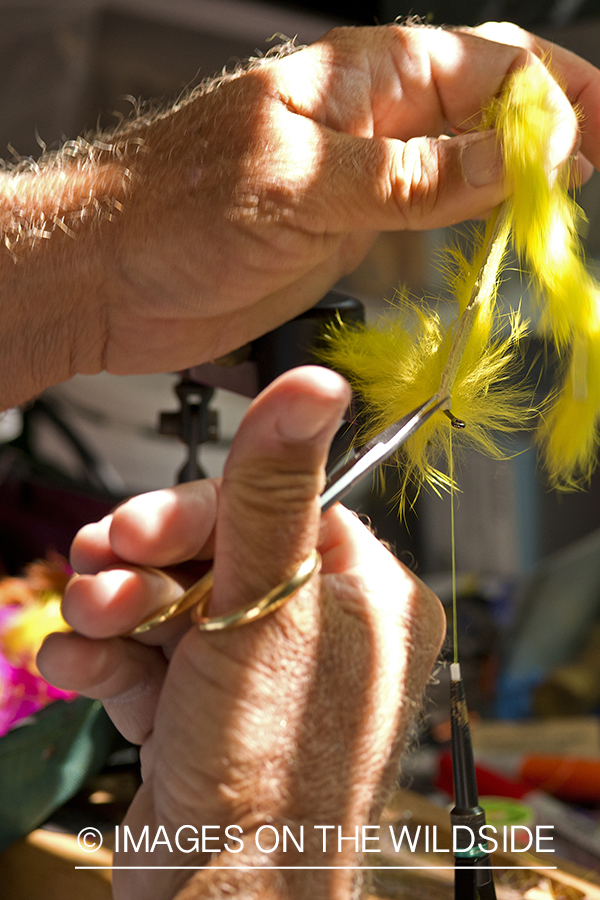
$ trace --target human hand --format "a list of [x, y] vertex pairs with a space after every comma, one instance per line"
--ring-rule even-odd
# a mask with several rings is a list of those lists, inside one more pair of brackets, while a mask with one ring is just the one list
[[[434, 228], [484, 214], [505, 198], [500, 153], [493, 132], [464, 133], [477, 121], [482, 104], [498, 93], [507, 74], [524, 63], [543, 67], [538, 58], [546, 54], [566, 93], [549, 77], [556, 108], [555, 166], [562, 164], [580, 144], [579, 171], [584, 179], [600, 161], [600, 72], [585, 61], [514, 26], [489, 24], [479, 29], [443, 29], [415, 26], [336, 29], [311, 46], [279, 59], [268, 59], [160, 115], [131, 121], [113, 136], [68, 145], [65, 153], [39, 168], [4, 175], [0, 182], [0, 226], [9, 252], [0, 255], [5, 340], [0, 346], [0, 408], [7, 408], [76, 373], [90, 374], [105, 369], [118, 375], [188, 368], [232, 351], [312, 306], [335, 282], [358, 264], [379, 231]], [[577, 104], [585, 125], [580, 132], [570, 103]]]
[[[144, 782], [125, 820], [136, 840], [147, 824], [152, 835], [163, 824], [172, 842], [180, 825], [217, 826], [240, 825], [246, 839], [243, 853], [172, 852], [118, 854], [114, 865], [202, 866], [182, 894], [185, 898], [220, 896], [225, 882], [242, 897], [347, 898], [357, 870], [244, 871], [217, 866], [353, 866], [357, 854], [347, 843], [340, 854], [334, 837], [322, 853], [322, 835], [314, 826], [341, 825], [348, 836], [358, 826], [376, 821], [410, 722], [439, 649], [445, 621], [438, 601], [420, 581], [397, 561], [352, 514], [338, 504], [321, 517], [318, 502], [329, 443], [349, 399], [346, 382], [328, 369], [304, 368], [284, 374], [252, 404], [233, 443], [222, 481], [198, 482], [132, 499], [102, 522], [82, 529], [73, 546], [73, 566], [81, 573], [65, 595], [64, 614], [77, 633], [50, 636], [39, 654], [39, 666], [49, 680], [101, 699], [124, 735], [140, 744]], [[254, 624], [219, 634], [201, 633], [185, 615], [135, 640], [117, 637], [167, 601], [157, 581], [135, 565], [175, 565], [188, 559], [214, 559], [214, 588], [209, 615], [219, 614], [253, 600], [287, 578], [316, 545], [323, 558], [322, 571], [282, 608]], [[115, 897], [172, 898], [190, 872], [115, 872]], [[251, 846], [257, 828], [266, 823], [306, 833], [305, 853], [261, 854]]]
[[581, 142], [580, 170], [584, 176], [600, 161], [600, 72], [568, 52], [537, 39], [518, 28], [488, 25], [484, 31], [397, 26], [334, 30], [312, 46], [278, 60], [268, 60], [151, 125], [143, 136], [147, 151], [130, 162], [139, 179], [116, 226], [114, 250], [129, 291], [108, 296], [110, 335], [104, 362], [115, 373], [183, 368], [230, 351], [308, 308], [361, 260], [379, 230], [432, 229], [484, 214], [505, 198], [500, 152], [493, 132], [464, 133], [477, 122], [482, 105], [499, 92], [507, 73], [526, 63], [544, 68], [537, 56], [549, 53], [553, 72], [583, 112], [585, 127], [580, 135], [568, 98], [548, 74], [556, 108], [555, 166], [561, 165]]

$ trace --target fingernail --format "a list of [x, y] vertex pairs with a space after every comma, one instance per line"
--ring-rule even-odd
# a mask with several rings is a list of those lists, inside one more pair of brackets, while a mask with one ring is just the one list
[[502, 158], [496, 133], [489, 132], [478, 135], [474, 135], [471, 141], [463, 146], [461, 161], [463, 176], [466, 182], [473, 187], [482, 187], [498, 181], [502, 178]]
[[325, 402], [309, 395], [299, 394], [288, 402], [285, 412], [281, 414], [277, 422], [277, 426], [279, 434], [283, 440], [297, 442], [313, 440], [323, 432], [323, 436], [334, 433], [343, 414], [343, 409], [341, 403]]

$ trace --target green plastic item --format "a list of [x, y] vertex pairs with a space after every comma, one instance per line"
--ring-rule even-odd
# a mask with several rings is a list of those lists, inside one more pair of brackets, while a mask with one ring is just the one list
[[0, 852], [36, 828], [78, 791], [89, 776], [101, 768], [118, 740], [118, 734], [99, 701], [79, 698], [69, 702], [57, 700], [0, 738]]

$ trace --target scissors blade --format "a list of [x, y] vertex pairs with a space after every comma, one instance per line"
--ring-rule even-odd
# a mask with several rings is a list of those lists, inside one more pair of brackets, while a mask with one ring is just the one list
[[437, 393], [425, 403], [382, 431], [351, 456], [349, 460], [331, 473], [321, 497], [321, 511], [324, 512], [349, 492], [353, 486], [391, 456], [411, 436], [446, 402], [447, 398], [439, 399]]

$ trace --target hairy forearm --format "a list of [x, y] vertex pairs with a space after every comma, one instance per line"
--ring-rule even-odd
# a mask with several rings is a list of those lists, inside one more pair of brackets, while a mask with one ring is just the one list
[[[94, 371], [86, 365], [88, 359], [102, 357], [102, 326], [101, 311], [91, 300], [100, 294], [101, 282], [99, 274], [85, 284], [78, 273], [83, 269], [92, 267], [88, 245], [81, 241], [77, 247], [78, 260], [73, 252], [66, 253], [45, 252], [24, 265], [5, 255], [0, 259], [0, 274], [2, 314], [2, 337], [0, 341], [0, 367], [2, 374], [0, 393], [0, 409], [5, 409], [27, 400], [48, 386], [67, 379], [77, 372]], [[79, 353], [83, 358], [79, 364]]]
[[[242, 171], [252, 155], [249, 148], [266, 137], [258, 107], [273, 103], [256, 68], [257, 77], [232, 75], [207, 84], [167, 110], [138, 115], [109, 135], [69, 142], [62, 150], [34, 163], [25, 163], [0, 173], [0, 292], [3, 314], [0, 366], [4, 376], [0, 394], [0, 410], [23, 401], [49, 386], [79, 373], [90, 374], [105, 369], [117, 374], [185, 368], [232, 349], [271, 327], [254, 308], [245, 272], [232, 282], [235, 259], [250, 258], [262, 277], [269, 277], [269, 262], [262, 267], [252, 240], [244, 238], [233, 208], [252, 218], [252, 200], [238, 196], [238, 188], [260, 172]], [[241, 306], [249, 308], [232, 322], [229, 314]]]
[[0, 368], [3, 374], [0, 390], [0, 408], [6, 408], [27, 399], [49, 385], [67, 379], [77, 372], [89, 373], [101, 369], [106, 333], [103, 297], [114, 282], [115, 257], [111, 234], [130, 190], [131, 172], [117, 145], [98, 146], [80, 139], [36, 164], [24, 164], [0, 174], [0, 295], [2, 306], [2, 339], [0, 343]]
[[[498, 92], [508, 71], [522, 63], [534, 38], [517, 29], [514, 48], [465, 31], [389, 26], [380, 28], [335, 30], [311, 47], [285, 58], [267, 59], [189, 95], [166, 113], [141, 114], [108, 136], [74, 142], [39, 165], [0, 172], [0, 295], [4, 314], [0, 358], [5, 376], [0, 405], [8, 406], [76, 372], [128, 374], [183, 369], [234, 350], [306, 310], [362, 259], [379, 230], [436, 228], [483, 214], [505, 198], [501, 153], [488, 133], [462, 134], [465, 122], [477, 120], [482, 105]], [[552, 48], [553, 63], [587, 113], [581, 151], [595, 157], [597, 120], [595, 104], [597, 72]], [[555, 86], [555, 102], [562, 111], [556, 162], [569, 156], [577, 139], [576, 119], [565, 95]], [[460, 133], [446, 141], [449, 127]]]
[[[172, 282], [177, 279], [174, 245], [185, 245], [184, 229], [194, 230], [193, 212], [185, 204], [201, 149], [193, 141], [206, 125], [206, 117], [215, 113], [205, 105], [214, 83], [166, 111], [136, 116], [112, 133], [68, 142], [60, 151], [47, 154], [35, 163], [27, 160], [0, 173], [0, 297], [2, 314], [0, 410], [28, 399], [46, 387], [79, 373], [90, 374], [107, 367], [117, 371], [124, 366], [110, 357], [111, 340], [115, 341], [119, 317], [125, 310], [149, 308], [162, 297], [152, 297], [152, 264], [165, 270], [173, 263]], [[136, 343], [134, 329], [123, 342]], [[136, 338], [144, 345], [142, 329]]]

